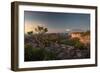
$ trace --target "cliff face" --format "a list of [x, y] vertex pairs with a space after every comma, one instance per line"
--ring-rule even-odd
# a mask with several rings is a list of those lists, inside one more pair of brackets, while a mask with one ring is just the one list
[[80, 42], [86, 45], [86, 44], [90, 44], [90, 32], [75, 32], [71, 33], [71, 39], [73, 39], [78, 38]]
[[85, 44], [89, 44], [90, 42], [90, 35], [85, 35], [87, 36], [80, 37], [80, 42], [84, 43]]

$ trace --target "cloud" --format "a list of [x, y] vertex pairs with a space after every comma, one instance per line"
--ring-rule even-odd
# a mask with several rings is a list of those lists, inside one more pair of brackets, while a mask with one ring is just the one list
[[70, 29], [66, 29], [67, 30], [64, 30], [68, 32], [72, 30]]

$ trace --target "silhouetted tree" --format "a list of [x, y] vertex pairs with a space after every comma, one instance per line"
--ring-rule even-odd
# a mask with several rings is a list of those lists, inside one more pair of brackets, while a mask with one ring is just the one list
[[33, 31], [26, 32], [30, 35], [34, 34], [33, 33]]
[[44, 48], [46, 46], [47, 42], [45, 39], [44, 35], [47, 31], [48, 33], [48, 29], [42, 26], [37, 26], [37, 28], [35, 28], [35, 30], [38, 34], [39, 35], [35, 38], [38, 39], [38, 42], [41, 48]]
[[39, 25], [36, 29], [35, 27], [35, 31], [39, 33], [40, 34], [42, 34], [48, 32], [48, 29], [44, 27], [40, 26]]

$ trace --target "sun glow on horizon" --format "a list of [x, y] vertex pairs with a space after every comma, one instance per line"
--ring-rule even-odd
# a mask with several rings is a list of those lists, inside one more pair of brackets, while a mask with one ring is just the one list
[[26, 22], [25, 25], [24, 33], [27, 34], [27, 32], [34, 31], [32, 32], [36, 33], [35, 28], [38, 26], [35, 24], [31, 24], [33, 23]]
[[33, 23], [29, 22], [25, 22], [25, 26], [24, 33], [26, 34], [31, 31], [34, 33], [38, 33], [35, 31], [35, 27], [36, 28], [39, 26], [43, 26], [44, 28], [44, 25], [42, 24]]

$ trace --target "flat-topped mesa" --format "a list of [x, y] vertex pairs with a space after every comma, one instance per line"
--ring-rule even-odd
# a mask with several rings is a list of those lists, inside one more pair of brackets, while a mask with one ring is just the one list
[[71, 37], [72, 38], [80, 38], [81, 36], [81, 32], [72, 32], [70, 33]]

